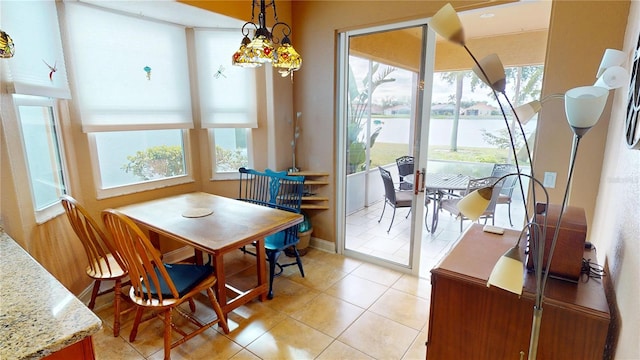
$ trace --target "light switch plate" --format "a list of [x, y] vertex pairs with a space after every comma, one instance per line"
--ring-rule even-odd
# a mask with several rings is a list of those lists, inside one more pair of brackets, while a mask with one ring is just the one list
[[557, 173], [555, 172], [545, 172], [544, 174], [544, 178], [543, 185], [547, 188], [555, 188], [556, 181], [556, 177]]

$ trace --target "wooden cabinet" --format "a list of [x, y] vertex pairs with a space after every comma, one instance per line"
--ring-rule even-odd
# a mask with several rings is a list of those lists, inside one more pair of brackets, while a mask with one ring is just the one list
[[329, 174], [325, 172], [301, 171], [297, 172], [290, 172], [289, 175], [305, 176], [305, 192], [302, 199], [301, 209], [315, 209], [322, 210], [329, 209], [329, 198], [326, 196], [322, 196], [320, 192], [324, 186], [329, 184]]
[[[432, 288], [427, 348], [427, 359], [519, 359], [521, 350], [527, 359], [533, 313], [535, 278], [533, 273], [526, 273], [523, 295], [519, 297], [496, 287], [487, 288], [486, 282], [495, 263], [502, 254], [515, 244], [519, 232], [507, 229], [503, 236], [483, 232], [480, 224], [473, 224], [458, 243], [438, 266], [431, 271]], [[547, 281], [538, 349], [538, 359], [602, 359], [610, 318], [609, 309], [601, 280], [590, 278], [575, 283], [551, 278]], [[595, 253], [585, 252], [585, 258], [595, 259]]]
[[43, 358], [43, 360], [65, 360], [69, 359], [82, 360], [91, 360], [95, 359], [94, 350], [91, 335], [78, 342]]

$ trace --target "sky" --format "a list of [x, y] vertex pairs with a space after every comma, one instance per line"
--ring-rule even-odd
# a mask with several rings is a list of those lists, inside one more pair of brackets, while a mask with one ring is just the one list
[[[376, 89], [374, 93], [374, 102], [380, 102], [376, 99], [382, 99], [386, 97], [392, 97], [399, 100], [410, 99], [411, 97], [412, 80], [413, 72], [399, 68], [390, 74], [388, 78], [395, 78], [394, 82], [387, 83], [383, 84]], [[440, 73], [434, 73], [433, 77], [432, 94], [432, 103], [449, 103], [449, 98], [455, 95], [455, 84], [449, 84], [445, 81], [441, 79]], [[464, 81], [463, 86], [463, 94], [462, 101], [486, 101], [490, 104], [496, 106], [495, 100], [488, 96], [488, 92], [487, 88], [477, 89], [475, 93], [471, 92], [470, 80], [467, 76]], [[358, 58], [351, 56], [349, 62], [356, 79], [363, 79], [366, 75], [368, 71], [368, 60]], [[360, 92], [364, 88], [360, 81], [358, 85]], [[385, 65], [380, 65], [378, 72], [380, 72], [384, 69]]]

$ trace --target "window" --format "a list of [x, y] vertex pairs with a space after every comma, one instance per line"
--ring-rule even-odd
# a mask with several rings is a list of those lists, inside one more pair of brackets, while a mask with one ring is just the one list
[[183, 131], [179, 130], [154, 130], [107, 132], [98, 132], [92, 134], [100, 177], [101, 189], [107, 189], [144, 182], [183, 176], [187, 174], [187, 170], [185, 158], [185, 135]]
[[250, 161], [248, 145], [250, 141], [249, 137], [250, 133], [249, 129], [241, 128], [219, 128], [210, 130], [211, 136], [214, 138], [212, 142], [215, 147], [215, 164], [214, 173], [233, 173], [235, 175], [240, 167], [252, 167]]
[[252, 158], [250, 137], [252, 128], [257, 128], [256, 95], [256, 70], [231, 66], [229, 57], [238, 47], [238, 30], [231, 31], [200, 29], [194, 31], [200, 101], [201, 122], [203, 128], [209, 128], [211, 141], [213, 145], [212, 164], [214, 178], [226, 178], [225, 173], [237, 173], [238, 168], [251, 166]]
[[60, 196], [67, 193], [67, 187], [65, 183], [65, 175], [57, 115], [57, 109], [55, 105], [55, 101], [51, 99], [32, 96], [14, 95], [14, 101], [23, 143], [25, 157], [30, 185], [37, 221], [41, 222], [50, 217], [50, 208], [58, 203]]
[[78, 3], [65, 2], [65, 10], [69, 45], [67, 49], [74, 63], [75, 87], [74, 99], [81, 116], [83, 131], [89, 135], [99, 197], [113, 196], [192, 181], [188, 164], [188, 145], [186, 130], [193, 127], [186, 32], [184, 26], [112, 12]]

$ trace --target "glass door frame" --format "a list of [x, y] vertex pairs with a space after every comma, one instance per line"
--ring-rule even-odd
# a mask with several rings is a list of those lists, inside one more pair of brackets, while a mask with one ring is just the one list
[[[409, 262], [407, 266], [348, 249], [346, 249], [346, 180], [347, 156], [346, 152], [348, 112], [346, 99], [348, 88], [349, 38], [354, 36], [413, 27], [422, 27], [422, 45], [420, 65], [416, 95], [414, 122], [414, 135], [412, 153], [415, 159], [415, 169], [426, 173], [427, 155], [429, 132], [429, 120], [431, 100], [431, 93], [435, 55], [435, 33], [428, 28], [426, 19], [396, 23], [354, 30], [342, 31], [338, 32], [337, 70], [336, 113], [336, 142], [337, 146], [336, 157], [336, 250], [341, 254], [403, 272], [411, 273], [417, 276], [419, 272], [420, 262], [420, 249], [424, 220], [424, 209], [425, 193], [421, 191], [415, 194], [411, 209], [411, 233]], [[420, 184], [415, 184], [419, 189], [423, 190]]]

